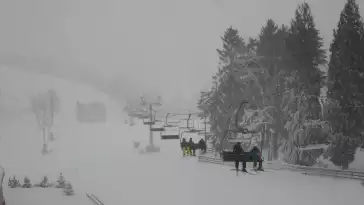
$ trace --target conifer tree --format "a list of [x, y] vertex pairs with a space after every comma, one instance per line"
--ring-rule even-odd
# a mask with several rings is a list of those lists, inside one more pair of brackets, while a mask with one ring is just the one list
[[[329, 64], [329, 80], [328, 95], [333, 101], [338, 103], [340, 109], [339, 112], [331, 112], [329, 120], [335, 131], [344, 137], [339, 138], [333, 151], [333, 155], [331, 161], [336, 165], [346, 169], [348, 168], [350, 163], [354, 160], [355, 150], [359, 146], [357, 138], [363, 133], [362, 125], [364, 121], [363, 114], [364, 97], [363, 93], [364, 89], [363, 61], [364, 57], [363, 36], [363, 23], [360, 15], [358, 6], [355, 0], [347, 0], [347, 1], [341, 13], [337, 27], [333, 33], [334, 37], [330, 47], [331, 58]], [[345, 136], [350, 138], [345, 140]]]
[[211, 129], [220, 137], [226, 128], [226, 123], [231, 114], [231, 108], [234, 101], [234, 97], [236, 97], [236, 93], [239, 89], [239, 87], [232, 78], [230, 74], [235, 69], [234, 60], [239, 57], [238, 54], [242, 52], [243, 49], [245, 49], [245, 42], [239, 35], [238, 31], [230, 26], [225, 32], [223, 37], [221, 37], [223, 44], [222, 49], [217, 49], [219, 57], [220, 63], [218, 71], [214, 77], [213, 75], [213, 86], [211, 90], [207, 92], [202, 93], [198, 105], [200, 109], [204, 110], [205, 114], [210, 114]]
[[63, 189], [65, 195], [67, 196], [71, 196], [75, 194], [75, 192], [74, 192], [72, 184], [70, 182], [66, 182], [68, 183], [65, 183], [65, 186], [64, 191]]
[[[285, 79], [283, 78], [287, 75], [286, 68], [286, 63], [284, 62], [287, 54], [285, 46], [285, 40], [288, 34], [287, 28], [285, 26], [279, 27], [272, 19], [268, 19], [266, 23], [262, 28], [260, 33], [258, 37], [257, 55], [265, 57], [259, 62], [268, 70], [268, 77], [264, 81], [267, 96], [276, 92], [283, 92]], [[278, 159], [278, 146], [279, 138], [287, 137], [286, 131], [284, 129], [284, 120], [282, 111], [281, 107], [282, 95], [281, 94], [277, 95], [271, 95], [269, 98], [270, 102], [268, 103], [277, 109], [272, 110], [274, 119], [274, 123], [271, 126], [276, 134], [270, 137], [272, 148], [272, 154], [273, 159]]]
[[319, 69], [319, 65], [326, 63], [326, 53], [323, 47], [323, 40], [320, 36], [319, 31], [316, 27], [312, 13], [308, 3], [304, 3], [299, 5], [295, 12], [295, 16], [290, 25], [289, 34], [286, 41], [287, 49], [292, 57], [290, 63], [293, 72], [296, 72], [298, 78], [296, 82], [298, 84], [304, 84], [303, 88], [305, 93], [309, 98], [308, 102], [310, 119], [318, 119], [320, 112], [318, 97], [320, 93], [322, 73]]

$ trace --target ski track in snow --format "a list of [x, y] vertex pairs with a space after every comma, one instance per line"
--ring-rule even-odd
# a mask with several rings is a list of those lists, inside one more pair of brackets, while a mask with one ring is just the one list
[[[158, 132], [154, 135], [155, 144], [161, 148], [161, 153], [139, 154], [139, 149], [132, 149], [132, 140], [141, 141], [141, 149], [147, 145], [149, 136], [147, 126], [143, 126], [140, 121], [133, 127], [124, 124], [125, 116], [120, 116], [121, 108], [105, 96], [86, 86], [82, 86], [48, 77], [1, 68], [0, 73], [0, 87], [2, 91], [1, 106], [2, 113], [16, 117], [9, 117], [9, 121], [1, 117], [0, 130], [0, 162], [5, 168], [7, 175], [4, 180], [6, 186], [9, 175], [16, 175], [20, 181], [27, 175], [34, 183], [39, 181], [45, 174], [52, 180], [56, 180], [59, 172], [63, 172], [64, 176], [72, 182], [77, 195], [84, 196], [86, 191], [92, 193], [99, 197], [106, 205], [122, 204], [135, 205], [183, 205], [187, 204], [214, 205], [241, 203], [256, 203], [276, 205], [305, 205], [309, 204], [332, 205], [341, 205], [347, 202], [358, 204], [362, 199], [363, 189], [358, 181], [344, 180], [321, 177], [305, 176], [294, 172], [282, 171], [260, 173], [254, 176], [241, 174], [237, 177], [235, 173], [219, 165], [198, 163], [196, 158], [182, 158], [178, 140], [160, 141]], [[50, 143], [51, 153], [43, 157], [40, 152], [42, 143], [34, 115], [26, 110], [29, 106], [29, 96], [40, 91], [45, 91], [50, 88], [56, 89], [61, 99], [61, 113], [57, 116], [54, 128], [56, 141]], [[77, 100], [86, 101], [99, 100], [107, 103], [108, 115], [108, 122], [104, 124], [80, 124], [76, 121], [74, 111]], [[79, 204], [92, 204], [83, 199]]]

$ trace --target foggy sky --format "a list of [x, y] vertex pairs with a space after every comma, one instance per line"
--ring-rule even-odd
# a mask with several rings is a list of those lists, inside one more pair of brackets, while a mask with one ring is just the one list
[[[207, 87], [211, 81], [211, 77], [217, 70], [217, 59], [216, 48], [222, 47], [220, 37], [226, 28], [231, 25], [238, 28], [244, 37], [256, 36], [267, 18], [271, 18], [279, 24], [287, 24], [294, 15], [294, 10], [301, 1], [291, 0], [150, 0], [0, 0], [0, 53], [2, 59], [17, 56], [37, 62], [44, 70], [48, 66], [54, 69], [61, 69], [65, 72], [72, 73], [88, 72], [106, 78], [117, 75], [123, 75], [133, 81], [140, 82], [141, 87], [157, 90], [167, 98], [177, 96], [181, 98], [188, 98], [195, 92]], [[325, 40], [325, 45], [327, 49], [332, 37], [332, 31], [336, 26], [345, 0], [307, 0], [313, 11], [317, 26]], [[362, 5], [363, 0], [357, 2]]]

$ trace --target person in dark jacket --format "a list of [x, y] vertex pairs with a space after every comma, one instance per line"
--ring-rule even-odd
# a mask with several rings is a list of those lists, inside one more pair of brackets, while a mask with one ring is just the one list
[[257, 169], [259, 171], [264, 171], [263, 166], [262, 168], [262, 163], [263, 161], [261, 157], [261, 153], [260, 149], [256, 146], [254, 146], [251, 150], [250, 152], [252, 153], [253, 161], [253, 165], [254, 169], [256, 169], [257, 163], [258, 161], [259, 165]]
[[204, 154], [206, 152], [206, 148], [207, 146], [205, 141], [201, 138], [198, 144], [199, 144], [199, 147]]
[[[239, 154], [243, 153], [243, 147], [242, 149], [241, 144], [242, 143], [238, 142], [234, 145], [233, 150], [233, 151], [235, 154]], [[235, 161], [235, 169], [238, 170], [239, 168], [239, 161]]]
[[[240, 142], [238, 142], [234, 145], [233, 150], [233, 152], [236, 154], [243, 154], [244, 152], [243, 148], [242, 147]], [[242, 170], [244, 172], [246, 172], [246, 163], [247, 162], [243, 161], [242, 164], [243, 165]], [[235, 161], [235, 167], [237, 171], [239, 168], [239, 161]]]
[[189, 150], [189, 154], [193, 156], [195, 156], [195, 144], [192, 139], [193, 138], [190, 138], [188, 144]]

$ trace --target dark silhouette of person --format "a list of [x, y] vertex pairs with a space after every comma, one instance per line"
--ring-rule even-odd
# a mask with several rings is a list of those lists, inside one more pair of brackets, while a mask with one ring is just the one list
[[[233, 149], [233, 153], [238, 154], [244, 154], [244, 151], [242, 147], [240, 142], [238, 142], [234, 145]], [[242, 162], [242, 167], [243, 165], [242, 170], [243, 172], [247, 172], [246, 169], [246, 163], [244, 159]], [[239, 168], [239, 162], [237, 159], [235, 162], [235, 167], [237, 171]]]
[[190, 151], [190, 155], [195, 156], [195, 144], [192, 139], [193, 138], [190, 138], [188, 144], [189, 149]]
[[264, 171], [263, 167], [262, 166], [262, 162], [263, 162], [260, 149], [256, 146], [255, 146], [251, 149], [250, 153], [251, 151], [252, 162], [253, 160], [253, 166], [255, 170], [258, 161], [259, 165], [257, 169], [259, 171]]
[[199, 147], [204, 154], [206, 151], [207, 146], [205, 141], [203, 139], [199, 139], [201, 140], [198, 142]]

